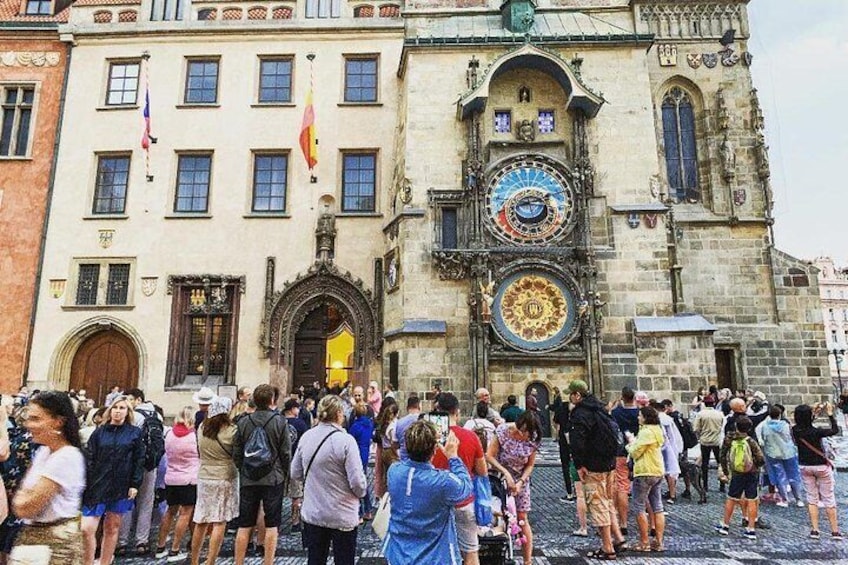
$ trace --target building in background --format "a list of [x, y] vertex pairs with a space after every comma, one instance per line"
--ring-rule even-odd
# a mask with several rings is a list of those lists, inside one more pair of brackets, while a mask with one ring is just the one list
[[830, 374], [833, 379], [835, 390], [841, 390], [848, 382], [848, 365], [844, 361], [844, 357], [848, 352], [848, 273], [846, 269], [837, 267], [831, 257], [818, 257], [811, 263], [819, 269], [819, 285], [822, 317], [824, 321], [824, 335], [829, 353]]
[[[1, 0], [0, 5], [0, 155], [0, 284], [3, 289], [0, 302], [0, 392], [14, 392], [25, 381], [35, 301], [36, 281], [57, 138], [63, 86], [70, 46], [59, 41], [58, 24], [67, 21], [69, 2], [45, 0]], [[48, 284], [43, 292], [51, 292]]]
[[[752, 80], [746, 0], [700, 3], [653, 0], [507, 0], [411, 0], [402, 4], [321, 0], [240, 3], [79, 0], [61, 37], [75, 45], [29, 375], [33, 386], [84, 387], [98, 399], [114, 384], [139, 386], [173, 411], [198, 387], [274, 382], [289, 390], [320, 381], [390, 382], [401, 394], [426, 394], [436, 383], [470, 401], [476, 386], [488, 386], [497, 400], [534, 389], [543, 407], [552, 388], [582, 377], [601, 395], [614, 395], [624, 384], [687, 402], [701, 385], [756, 390], [789, 405], [830, 393], [815, 268], [773, 248], [769, 163], [763, 117]], [[63, 281], [64, 293], [48, 293], [50, 281]]]

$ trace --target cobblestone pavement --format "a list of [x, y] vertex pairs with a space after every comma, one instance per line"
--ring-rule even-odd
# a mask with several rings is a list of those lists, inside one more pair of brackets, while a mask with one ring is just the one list
[[[718, 536], [712, 529], [721, 514], [724, 497], [716, 492], [710, 492], [707, 504], [701, 505], [681, 499], [668, 509], [666, 541], [667, 551], [662, 554], [624, 554], [617, 562], [630, 565], [647, 564], [668, 565], [778, 565], [785, 564], [802, 565], [848, 563], [848, 541], [836, 542], [829, 539], [827, 520], [822, 516], [822, 540], [810, 540], [807, 509], [794, 507], [780, 508], [772, 504], [763, 504], [761, 513], [772, 529], [758, 531], [758, 539], [753, 541], [743, 538], [738, 511], [734, 518], [729, 537]], [[541, 461], [533, 475], [531, 520], [536, 541], [533, 561], [535, 565], [559, 565], [592, 563], [583, 555], [598, 546], [598, 538], [577, 538], [569, 535], [576, 527], [575, 505], [558, 502], [558, 498], [564, 493], [556, 443], [545, 441]], [[305, 565], [307, 561], [300, 544], [300, 536], [285, 529], [281, 533], [275, 560], [276, 564]], [[380, 553], [379, 541], [368, 526], [360, 528], [358, 547], [360, 565], [386, 564]], [[839, 473], [837, 480], [837, 497], [842, 531], [848, 530], [848, 473]], [[228, 533], [218, 564], [233, 564], [233, 538]], [[148, 557], [116, 560], [120, 564], [164, 564], [166, 559], [156, 561]], [[258, 565], [262, 560], [256, 556], [246, 560], [249, 565]], [[630, 522], [631, 542], [636, 529], [632, 517]], [[711, 472], [711, 485], [715, 490], [715, 473]]]

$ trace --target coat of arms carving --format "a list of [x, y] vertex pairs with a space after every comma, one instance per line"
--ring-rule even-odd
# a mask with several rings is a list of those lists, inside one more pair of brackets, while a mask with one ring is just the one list
[[158, 277], [141, 277], [141, 286], [143, 295], [147, 297], [151, 296], [156, 292], [158, 284]]
[[111, 229], [103, 229], [98, 231], [99, 237], [99, 243], [102, 248], [106, 249], [112, 246], [114, 235], [115, 230]]
[[703, 62], [703, 57], [701, 53], [688, 53], [687, 56], [687, 63], [692, 69], [696, 69], [700, 68]]
[[660, 66], [664, 67], [677, 66], [678, 62], [678, 47], [673, 44], [662, 44], [658, 46], [658, 54]]
[[718, 63], [718, 53], [702, 53], [702, 59], [704, 66], [711, 69], [716, 67]]

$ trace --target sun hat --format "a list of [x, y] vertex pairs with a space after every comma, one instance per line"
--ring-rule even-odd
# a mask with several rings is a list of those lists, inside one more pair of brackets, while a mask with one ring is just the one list
[[207, 412], [207, 418], [211, 418], [218, 415], [229, 413], [232, 408], [232, 401], [230, 398], [217, 396], [212, 400]]
[[193, 401], [197, 404], [202, 404], [207, 405], [211, 403], [216, 397], [215, 393], [211, 389], [207, 387], [203, 387], [193, 395]]
[[642, 391], [638, 391], [634, 396], [634, 400], [637, 406], [643, 407], [649, 405], [650, 401], [648, 394]]

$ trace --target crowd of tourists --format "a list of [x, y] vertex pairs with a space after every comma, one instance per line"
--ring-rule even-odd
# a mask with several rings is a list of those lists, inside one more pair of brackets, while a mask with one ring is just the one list
[[[488, 390], [478, 388], [472, 415], [463, 416], [458, 397], [435, 386], [426, 399], [409, 395], [400, 407], [391, 388], [345, 385], [329, 389], [317, 383], [285, 397], [272, 385], [239, 388], [235, 402], [203, 387], [170, 423], [141, 390], [114, 388], [101, 408], [93, 405], [84, 392], [21, 391], [4, 397], [0, 411], [0, 457], [4, 490], [0, 499], [0, 565], [15, 551], [30, 551], [26, 558], [42, 563], [112, 564], [116, 555], [152, 556], [169, 562], [216, 563], [226, 531], [235, 531], [235, 564], [242, 565], [248, 555], [263, 555], [265, 565], [272, 564], [280, 531], [299, 533], [311, 565], [327, 563], [331, 549], [336, 565], [354, 564], [358, 528], [369, 522], [383, 541], [383, 552], [390, 565], [429, 563], [479, 564], [481, 547], [493, 538], [498, 523], [528, 564], [533, 552], [533, 529], [529, 518], [533, 472], [547, 420], [533, 390], [520, 406], [514, 395], [496, 410]], [[808, 508], [812, 539], [820, 538], [820, 508], [824, 508], [832, 539], [842, 539], [837, 522], [833, 469], [827, 438], [839, 433], [832, 404], [802, 405], [794, 409], [794, 426], [788, 422], [783, 405], [769, 403], [761, 392], [731, 394], [730, 390], [698, 390], [685, 418], [670, 399], [659, 401], [625, 386], [614, 403], [597, 398], [583, 381], [575, 380], [547, 406], [559, 445], [565, 490], [562, 503], [575, 503], [579, 527], [572, 535], [589, 537], [588, 525], [595, 528], [601, 544], [587, 556], [612, 561], [623, 552], [664, 552], [665, 508], [684, 499], [705, 503], [711, 488], [710, 459], [715, 459], [718, 490], [727, 496], [715, 530], [728, 536], [735, 508], [740, 507], [745, 538], [756, 539], [756, 529], [768, 527], [758, 516], [759, 500]], [[284, 499], [289, 497], [291, 513], [283, 517]], [[158, 522], [158, 532], [151, 545], [151, 529]]]

